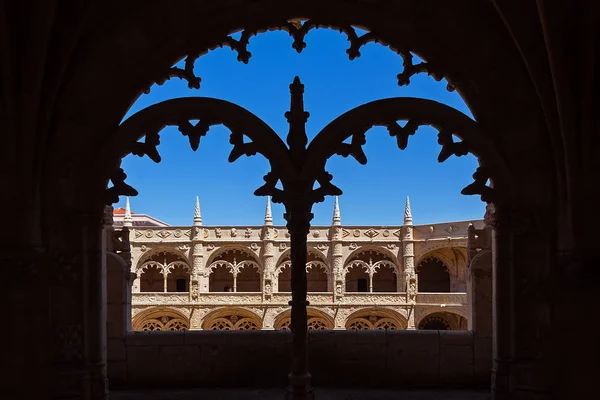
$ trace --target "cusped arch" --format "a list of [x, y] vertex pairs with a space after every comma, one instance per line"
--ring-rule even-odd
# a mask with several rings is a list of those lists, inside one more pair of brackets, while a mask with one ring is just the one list
[[[317, 249], [312, 246], [307, 246], [307, 255], [310, 254], [314, 255], [316, 259], [317, 259], [326, 266], [326, 272], [329, 273], [330, 271], [330, 267], [327, 261], [327, 258], [324, 253]], [[276, 270], [282, 271], [281, 270], [280, 266], [287, 261], [290, 257], [291, 250], [292, 249], [288, 248], [280, 255], [276, 263]]]
[[132, 328], [134, 331], [155, 330], [188, 330], [190, 325], [189, 318], [182, 312], [173, 308], [163, 307], [157, 307], [142, 311], [134, 316], [132, 320]]
[[349, 315], [345, 321], [344, 325], [347, 330], [403, 330], [407, 328], [407, 321], [405, 317], [396, 311], [386, 308], [364, 308], [356, 311]]
[[258, 256], [248, 247], [241, 244], [227, 244], [214, 249], [212, 253], [208, 258], [205, 265], [210, 265], [215, 262], [218, 258], [225, 253], [238, 251], [247, 256], [255, 263], [259, 266], [259, 267], [262, 272], [262, 265]]
[[401, 263], [399, 262], [398, 258], [394, 253], [387, 249], [382, 246], [372, 245], [363, 245], [356, 249], [351, 252], [348, 256], [344, 258], [343, 263], [344, 267], [346, 267], [348, 263], [352, 261], [358, 254], [365, 252], [373, 251], [378, 252], [388, 258], [392, 261], [392, 263], [396, 265], [396, 273], [399, 273]]
[[258, 330], [262, 329], [262, 318], [252, 311], [242, 307], [224, 307], [212, 311], [205, 315], [201, 323], [202, 329], [207, 330]]
[[[143, 264], [147, 262], [151, 258], [156, 255], [163, 253], [169, 253], [176, 256], [179, 259], [174, 261], [179, 261], [184, 262], [189, 264], [189, 259], [187, 255], [178, 249], [164, 246], [153, 248], [143, 253], [136, 264], [136, 270]], [[160, 263], [164, 265], [164, 262]]]

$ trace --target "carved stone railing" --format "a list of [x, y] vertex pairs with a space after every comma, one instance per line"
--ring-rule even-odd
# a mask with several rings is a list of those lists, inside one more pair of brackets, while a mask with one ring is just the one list
[[387, 305], [401, 305], [406, 304], [406, 292], [389, 292], [381, 293], [347, 292], [341, 299], [341, 304], [362, 305], [368, 306]]
[[[273, 305], [286, 305], [291, 297], [291, 293], [273, 293], [270, 299], [264, 301], [262, 293], [232, 292], [215, 292], [201, 293], [197, 301], [190, 301], [188, 292], [155, 292], [148, 292], [144, 293], [133, 293], [132, 301], [133, 305], [171, 305], [182, 304], [215, 305], [254, 305], [258, 304]], [[315, 306], [329, 304], [355, 305], [368, 307], [382, 305], [406, 305], [406, 293], [402, 292], [370, 293], [358, 292], [349, 292], [335, 301], [333, 293], [324, 292], [322, 293], [308, 293], [308, 299], [310, 304]], [[433, 305], [462, 306], [467, 304], [467, 293], [418, 293], [417, 298], [417, 305]]]
[[145, 292], [143, 293], [133, 293], [132, 300], [132, 305], [156, 305], [158, 306], [166, 304], [183, 304], [189, 302], [189, 292]]
[[416, 298], [417, 304], [422, 305], [440, 305], [455, 306], [459, 305], [461, 306], [467, 304], [467, 293], [418, 293]]
[[[341, 240], [345, 242], [398, 242], [402, 236], [402, 226], [343, 226]], [[466, 240], [468, 227], [472, 222], [477, 230], [483, 227], [483, 220], [475, 220], [414, 226], [414, 235], [416, 241], [451, 238], [462, 238]], [[193, 226], [175, 226], [171, 227], [132, 227], [131, 241], [144, 243], [149, 242], [186, 242], [191, 239]], [[211, 227], [201, 227], [201, 238], [206, 241], [212, 241], [216, 242], [225, 241], [253, 242], [261, 240], [262, 226], [215, 226]], [[330, 226], [312, 226], [308, 235], [308, 243], [328, 243]], [[289, 238], [286, 227], [275, 227], [275, 236], [272, 240], [287, 242]]]

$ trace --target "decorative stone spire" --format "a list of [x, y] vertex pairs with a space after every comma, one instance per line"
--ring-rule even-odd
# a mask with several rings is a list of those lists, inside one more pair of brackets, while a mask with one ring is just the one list
[[267, 196], [266, 210], [265, 214], [264, 223], [265, 226], [269, 226], [273, 225], [273, 220], [271, 206], [271, 197]]
[[194, 215], [194, 226], [202, 226], [202, 218], [200, 208], [199, 196], [196, 196], [195, 208]]
[[332, 225], [335, 226], [340, 226], [341, 224], [341, 216], [339, 207], [338, 196], [335, 196], [334, 205], [334, 209], [332, 221]]
[[408, 195], [406, 198], [406, 202], [404, 216], [404, 225], [413, 225], [410, 202]]
[[124, 214], [123, 222], [123, 226], [126, 227], [132, 227], [132, 218], [130, 206], [130, 202], [129, 197], [126, 197], [125, 216]]

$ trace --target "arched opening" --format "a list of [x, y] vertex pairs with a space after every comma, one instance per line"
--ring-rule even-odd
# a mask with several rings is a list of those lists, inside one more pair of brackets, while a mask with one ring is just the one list
[[[313, 249], [309, 247], [307, 250], [307, 262], [306, 266], [307, 276], [307, 292], [328, 292], [329, 282], [328, 267], [323, 256]], [[278, 286], [278, 292], [291, 292], [291, 264], [289, 251], [286, 251], [280, 258], [278, 266], [275, 272], [277, 276]]]
[[467, 330], [467, 319], [460, 315], [448, 312], [435, 312], [430, 314], [429, 314], [422, 318], [418, 325], [419, 330]]
[[417, 269], [418, 279], [418, 288], [419, 292], [426, 292], [441, 293], [450, 292], [451, 285], [450, 284], [450, 276], [447, 268], [443, 261], [435, 257], [428, 257], [419, 264]]
[[387, 251], [376, 247], [365, 247], [355, 251], [349, 256], [345, 268], [346, 292], [398, 292], [398, 268], [393, 259]]
[[[331, 330], [334, 326], [333, 318], [322, 311], [311, 307], [306, 310], [308, 315], [307, 324], [308, 330]], [[278, 315], [275, 319], [274, 328], [277, 330], [291, 330], [291, 314], [289, 310]]]
[[209, 292], [260, 292], [262, 288], [261, 281], [260, 267], [253, 255], [243, 248], [227, 247], [216, 252], [211, 258], [212, 261], [208, 268], [210, 272], [209, 281]]
[[375, 272], [373, 276], [373, 292], [397, 292], [397, 278], [396, 271], [393, 265], [386, 263], [382, 263], [378, 269]]
[[167, 292], [189, 292], [189, 267], [185, 264], [181, 263], [177, 263], [170, 266], [169, 271], [167, 277]]
[[164, 292], [164, 277], [162, 269], [159, 265], [153, 264], [148, 266], [141, 272], [140, 281], [140, 292]]
[[[368, 287], [369, 291], [376, 291], [378, 287], [375, 280], [375, 276], [378, 273], [374, 270], [370, 270], [368, 274], [368, 286], [365, 278], [360, 278], [356, 279], [356, 288], [357, 292], [360, 289], [364, 290]], [[234, 267], [227, 265], [226, 264], [226, 268], [230, 270], [233, 276], [233, 286], [235, 291], [236, 285], [236, 277], [237, 277], [235, 270], [236, 260], [230, 261], [226, 261]], [[376, 315], [370, 315], [368, 320], [373, 324], [378, 323], [381, 319], [381, 326], [386, 326], [389, 322], [382, 317], [380, 318]], [[374, 268], [375, 262], [369, 261], [362, 261], [366, 263], [371, 263]], [[402, 135], [398, 134], [396, 136], [399, 142], [400, 142]], [[410, 127], [404, 126], [399, 127], [403, 129], [409, 130]], [[459, 142], [454, 142], [451, 144], [457, 144], [461, 147]], [[453, 147], [447, 142], [447, 146], [444, 147]], [[375, 317], [375, 321], [370, 321], [372, 318], [370, 317]], [[232, 135], [232, 142], [235, 138], [233, 137], [236, 135]], [[450, 151], [450, 149], [446, 148], [446, 152]], [[382, 288], [387, 291], [390, 288]], [[219, 265], [214, 265], [215, 268], [219, 267]], [[487, 182], [483, 182], [484, 187]], [[242, 274], [238, 270], [237, 274]], [[353, 142], [355, 138], [353, 136], [352, 140]], [[411, 122], [408, 120], [407, 125]], [[456, 153], [452, 151], [450, 153]], [[457, 153], [461, 153], [458, 150]], [[395, 285], [397, 287], [397, 281]], [[442, 139], [439, 140], [443, 141]], [[352, 146], [351, 144], [348, 145]], [[442, 134], [442, 132], [439, 133]], [[148, 137], [145, 138], [148, 139]], [[478, 183], [481, 184], [481, 182]], [[396, 278], [396, 276], [393, 277]], [[375, 327], [375, 325], [372, 326]], [[231, 323], [231, 318], [230, 321]], [[384, 328], [387, 329], [389, 328]]]
[[157, 307], [144, 311], [133, 317], [132, 324], [133, 330], [140, 331], [174, 331], [189, 330], [189, 321], [187, 317], [180, 312], [175, 310]]
[[346, 330], [401, 330], [406, 329], [406, 319], [396, 312], [388, 309], [376, 309], [366, 309], [360, 310], [350, 315], [347, 319], [345, 324]]
[[209, 277], [209, 292], [233, 292], [233, 276], [225, 264], [219, 265], [213, 268]]
[[207, 330], [258, 330], [262, 329], [262, 319], [252, 312], [241, 308], [221, 308], [210, 313], [205, 316], [202, 323], [202, 329]]

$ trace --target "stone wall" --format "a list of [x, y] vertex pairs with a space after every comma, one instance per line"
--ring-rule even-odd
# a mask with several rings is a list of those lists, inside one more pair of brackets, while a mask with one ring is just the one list
[[[471, 331], [310, 331], [309, 336], [310, 368], [315, 386], [425, 386], [448, 385], [489, 386], [490, 371], [476, 371], [474, 362], [473, 335]], [[111, 387], [134, 386], [246, 386], [258, 387], [282, 386], [287, 384], [291, 352], [291, 333], [286, 331], [180, 331], [176, 332], [131, 332], [127, 334], [122, 347], [126, 361], [126, 373], [123, 380], [111, 380]]]

